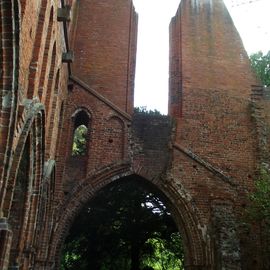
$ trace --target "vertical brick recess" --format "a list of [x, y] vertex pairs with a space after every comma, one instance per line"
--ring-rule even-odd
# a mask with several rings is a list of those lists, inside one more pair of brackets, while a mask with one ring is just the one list
[[[69, 229], [82, 207], [95, 196], [98, 190], [113, 182], [135, 176], [148, 182], [164, 193], [170, 203], [172, 215], [182, 234], [185, 253], [185, 269], [192, 270], [237, 269], [255, 270], [268, 269], [269, 261], [260, 252], [265, 244], [258, 230], [258, 224], [253, 224], [254, 231], [249, 235], [238, 226], [242, 214], [248, 203], [248, 193], [254, 189], [258, 166], [269, 163], [270, 123], [270, 90], [261, 86], [254, 76], [241, 40], [222, 0], [182, 0], [177, 12], [170, 25], [170, 67], [168, 116], [133, 113], [134, 85], [138, 18], [131, 0], [26, 0], [1, 0], [0, 5], [0, 204], [0, 269], [41, 270], [60, 269], [61, 249]], [[75, 128], [83, 124], [87, 126], [86, 151], [81, 155], [71, 155]], [[57, 11], [63, 4], [71, 6], [71, 21], [57, 21]], [[75, 51], [74, 63], [63, 63], [62, 54]]]

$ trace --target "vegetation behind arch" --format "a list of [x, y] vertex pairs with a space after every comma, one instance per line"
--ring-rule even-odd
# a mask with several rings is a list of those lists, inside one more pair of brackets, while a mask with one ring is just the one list
[[169, 211], [162, 200], [155, 193], [141, 185], [136, 181], [130, 181], [126, 180], [116, 184], [112, 184], [100, 191], [96, 197], [85, 206], [75, 221], [65, 242], [62, 259], [62, 269], [68, 270], [71, 269], [84, 270], [88, 269], [111, 270], [137, 270], [141, 269], [168, 270], [183, 270], [183, 249], [181, 236], [178, 231]]

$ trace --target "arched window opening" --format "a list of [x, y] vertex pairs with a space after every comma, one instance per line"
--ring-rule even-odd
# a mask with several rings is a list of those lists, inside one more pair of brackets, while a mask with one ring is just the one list
[[135, 270], [144, 269], [151, 270], [167, 269], [174, 270], [183, 270], [183, 258], [184, 256], [182, 238], [169, 210], [170, 202], [154, 186], [147, 184], [144, 180], [139, 177], [134, 175], [125, 178], [109, 185], [99, 191], [94, 198], [87, 203], [76, 218], [69, 232], [64, 245], [62, 255], [62, 268], [67, 270], [72, 269], [78, 269], [83, 270], [90, 269], [105, 269], [116, 270], [120, 269]]
[[89, 115], [84, 111], [82, 110], [76, 114], [74, 122], [74, 131], [73, 135], [72, 152], [72, 156], [83, 156], [87, 155], [88, 140], [89, 128], [89, 124], [90, 120], [89, 119]]
[[22, 250], [21, 243], [23, 237], [24, 227], [27, 224], [29, 197], [28, 191], [29, 187], [30, 176], [31, 170], [30, 139], [29, 136], [24, 147], [17, 174], [12, 203], [10, 212], [10, 216], [9, 220], [13, 231], [13, 240], [11, 249], [10, 262], [13, 266], [16, 262], [17, 258]]

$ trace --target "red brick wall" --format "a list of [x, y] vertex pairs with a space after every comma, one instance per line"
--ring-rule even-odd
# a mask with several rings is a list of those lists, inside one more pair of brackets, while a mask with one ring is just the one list
[[[176, 118], [176, 133], [172, 169], [175, 176], [192, 197], [207, 226], [215, 226], [215, 221], [219, 219], [216, 215], [216, 209], [229, 209], [226, 205], [230, 202], [236, 214], [243, 211], [247, 198], [247, 192], [254, 188], [253, 183], [255, 176], [255, 169], [258, 164], [257, 155], [257, 143], [255, 133], [255, 126], [252, 120], [250, 98], [252, 85], [257, 83], [250, 66], [248, 57], [239, 35], [227, 10], [222, 0], [212, 1], [192, 1], [182, 0], [176, 15], [172, 20], [170, 27], [170, 78], [169, 101], [169, 114]], [[256, 260], [256, 255], [252, 258], [242, 258], [243, 268], [248, 264], [253, 268]], [[253, 246], [259, 240], [255, 236]], [[235, 267], [240, 267], [240, 264], [234, 261]], [[206, 172], [213, 169], [212, 176]], [[246, 246], [242, 251], [243, 255], [248, 245], [246, 241]], [[231, 221], [231, 212], [226, 219]], [[233, 267], [228, 260], [228, 268]], [[219, 177], [216, 180], [213, 174]], [[234, 184], [229, 183], [231, 178]], [[220, 201], [217, 206], [216, 200]], [[221, 266], [223, 258], [220, 259]]]
[[[137, 16], [130, 0], [98, 1], [66, 1], [72, 5], [73, 19], [64, 30], [65, 23], [57, 21], [57, 10], [60, 1], [33, 0], [21, 1], [21, 14], [13, 8], [16, 1], [1, 1], [1, 37], [7, 41], [0, 45], [0, 65], [1, 70], [0, 95], [1, 146], [0, 151], [1, 178], [0, 187], [0, 240], [0, 268], [6, 270], [8, 266], [20, 265], [20, 269], [52, 269], [61, 254], [61, 246], [70, 225], [84, 203], [91, 199], [99, 189], [112, 182], [130, 175], [138, 175], [153, 184], [168, 197], [176, 223], [183, 234], [187, 269], [214, 269], [222, 265], [227, 269], [240, 269], [239, 258], [243, 256], [243, 269], [263, 269], [253, 264], [257, 256], [248, 256], [257, 244], [257, 235], [254, 230], [240, 245], [236, 233], [237, 214], [245, 208], [247, 191], [253, 188], [255, 167], [262, 159], [264, 151], [269, 152], [269, 137], [262, 125], [257, 125], [263, 119], [269, 125], [270, 115], [263, 109], [269, 105], [267, 92], [257, 104], [263, 110], [254, 112], [260, 116], [254, 120], [250, 97], [251, 84], [255, 83], [243, 45], [221, 0], [193, 1], [183, 0], [171, 26], [170, 83], [169, 110], [175, 121], [166, 117], [130, 116], [133, 109], [133, 95], [137, 25]], [[74, 128], [74, 117], [79, 110], [84, 110], [89, 117], [87, 152], [84, 156], [72, 156], [71, 151]], [[26, 142], [31, 161], [24, 178], [27, 189], [18, 195], [14, 188], [19, 185], [17, 176]], [[74, 45], [75, 59], [70, 74], [67, 64], [62, 63], [62, 54]], [[14, 44], [14, 38], [11, 20], [14, 11], [18, 16], [18, 39]], [[15, 44], [19, 45], [19, 65], [13, 71], [13, 59], [17, 57]], [[23, 206], [23, 212], [17, 213], [17, 205]], [[226, 251], [224, 257], [219, 257], [219, 250]], [[10, 100], [15, 101], [7, 106]], [[239, 256], [239, 245], [242, 249]]]
[[251, 136], [253, 127], [251, 122], [249, 106], [251, 87], [256, 81], [251, 70], [248, 58], [240, 38], [222, 1], [182, 1], [176, 16], [171, 23], [171, 36], [169, 113], [177, 118], [177, 130], [176, 141], [204, 158], [230, 174], [239, 177], [239, 181], [245, 181], [255, 166], [254, 154], [255, 144], [253, 137]]
[[135, 68], [136, 41], [137, 25], [137, 17], [131, 0], [116, 0], [112, 1], [98, 0], [92, 1], [82, 1], [78, 2], [78, 17], [76, 26], [74, 43], [75, 55], [76, 59], [74, 63], [73, 70], [74, 75], [81, 79], [124, 111], [131, 113], [133, 109], [134, 76]]
[[[58, 156], [59, 154], [58, 164], [63, 164], [64, 169], [63, 180], [64, 185], [68, 185], [67, 190], [77, 184], [79, 180], [83, 179], [86, 175], [95, 170], [123, 160], [127, 155], [127, 125], [130, 121], [130, 117], [126, 113], [122, 112], [92, 89], [83, 84], [77, 83], [75, 79], [73, 89], [69, 93], [66, 105], [65, 117], [65, 122], [62, 128], [62, 136], [61, 134]], [[74, 119], [78, 110], [84, 110], [89, 116], [89, 122], [87, 140], [88, 149], [86, 155], [80, 156], [72, 156], [72, 146], [74, 130]]]
[[[60, 106], [67, 92], [67, 69], [65, 64], [62, 65], [62, 52], [66, 50], [63, 35], [63, 24], [57, 21], [57, 15], [58, 1], [23, 1], [19, 2], [15, 1], [1, 1], [1, 68], [1, 75], [6, 79], [1, 81], [0, 91], [1, 97], [5, 97], [5, 108], [1, 108], [1, 126], [5, 122], [6, 129], [1, 128], [1, 139], [6, 141], [1, 143], [1, 177], [0, 188], [1, 192], [0, 201], [0, 216], [7, 219], [7, 229], [1, 225], [1, 236], [6, 243], [0, 253], [4, 258], [0, 258], [0, 269], [6, 269], [18, 263], [21, 269], [29, 269], [34, 262], [37, 243], [40, 239], [36, 230], [40, 223], [49, 224], [47, 220], [52, 220], [52, 212], [48, 212], [44, 221], [37, 213], [43, 210], [38, 207], [46, 200], [46, 208], [50, 209], [54, 203], [45, 191], [44, 187], [46, 181], [43, 177], [43, 172], [45, 159], [55, 159], [57, 138], [57, 131], [48, 123], [58, 123], [60, 116]], [[28, 177], [24, 180], [27, 187], [19, 192], [15, 192], [19, 180], [17, 178], [18, 170], [21, 166], [21, 157], [24, 150], [26, 141], [28, 141], [30, 146], [31, 165], [26, 173]], [[58, 70], [61, 81], [55, 91]], [[16, 211], [16, 205], [21, 205], [24, 211]], [[50, 237], [50, 230], [46, 230], [46, 239]], [[13, 239], [8, 224], [12, 224]], [[47, 144], [44, 146], [46, 128]], [[51, 190], [55, 190], [54, 184], [50, 184]], [[2, 61], [2, 51], [6, 58]], [[3, 50], [3, 43], [8, 50]], [[17, 22], [11, 20], [18, 17]], [[42, 84], [42, 90], [38, 88]]]

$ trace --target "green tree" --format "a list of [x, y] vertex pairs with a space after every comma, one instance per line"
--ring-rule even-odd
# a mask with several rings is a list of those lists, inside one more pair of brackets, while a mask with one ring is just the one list
[[72, 155], [75, 156], [85, 155], [87, 151], [87, 136], [88, 130], [86, 126], [85, 125], [81, 125], [77, 127], [74, 132], [72, 150]]
[[[130, 181], [126, 179], [117, 184], [110, 185], [100, 191], [98, 195], [83, 208], [71, 229], [65, 243], [62, 259], [62, 269], [73, 269], [84, 270], [88, 269], [101, 270], [124, 270], [129, 269], [134, 270], [138, 270], [144, 267], [152, 267], [156, 270], [162, 269], [173, 270], [182, 270], [183, 250], [181, 238], [173, 221], [171, 215], [161, 199], [155, 193], [141, 185], [138, 181]], [[154, 258], [158, 259], [154, 264]], [[161, 267], [167, 264], [167, 268]]]
[[261, 225], [262, 225], [267, 236], [270, 238], [270, 175], [269, 171], [265, 168], [261, 168], [259, 173], [259, 177], [255, 182], [255, 190], [250, 196], [251, 204], [249, 208], [248, 207], [248, 212], [249, 216], [252, 220], [259, 221]]
[[262, 246], [261, 253], [263, 260], [264, 265], [262, 269], [270, 269], [270, 261], [269, 257], [270, 251], [270, 173], [268, 169], [263, 165], [260, 169], [258, 178], [255, 182], [255, 190], [251, 193], [250, 198], [250, 204], [247, 210], [247, 217], [249, 222], [257, 224], [260, 228], [261, 238], [261, 244]]
[[147, 107], [145, 106], [141, 106], [139, 107], [135, 107], [134, 109], [134, 113], [143, 114], [155, 116], [161, 116], [162, 114], [157, 110], [156, 109], [152, 110], [147, 110]]
[[251, 64], [254, 70], [258, 77], [261, 81], [263, 85], [268, 86], [270, 86], [270, 51], [264, 55], [261, 51], [258, 52], [250, 55]]
[[250, 208], [250, 214], [253, 218], [261, 221], [265, 223], [269, 228], [270, 230], [270, 175], [266, 168], [261, 168], [260, 170], [260, 174], [258, 180], [256, 180], [255, 185], [255, 191], [251, 194], [250, 199], [251, 197], [252, 204]]
[[169, 239], [162, 237], [157, 232], [152, 238], [148, 239], [144, 247], [144, 249], [149, 251], [144, 253], [143, 262], [147, 268], [149, 265], [152, 269], [165, 270], [175, 270], [182, 269], [183, 265], [183, 249], [178, 247], [182, 247], [182, 240], [181, 235], [177, 232], [172, 233]]

